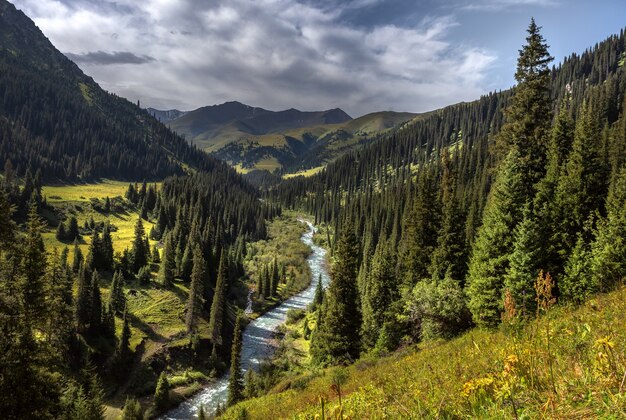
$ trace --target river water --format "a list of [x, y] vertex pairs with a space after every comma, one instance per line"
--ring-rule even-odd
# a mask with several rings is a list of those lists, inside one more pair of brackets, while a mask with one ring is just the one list
[[[328, 286], [329, 278], [325, 260], [326, 250], [313, 243], [313, 235], [317, 229], [310, 223], [300, 220], [308, 225], [309, 230], [301, 236], [302, 242], [311, 247], [312, 252], [307, 259], [312, 277], [311, 283], [306, 290], [291, 298], [249, 323], [243, 333], [242, 350], [241, 354], [242, 368], [244, 372], [251, 368], [257, 370], [261, 362], [269, 358], [273, 353], [275, 348], [271, 340], [278, 326], [285, 322], [287, 311], [291, 309], [303, 309], [312, 302], [317, 284], [317, 280], [321, 274], [324, 287]], [[196, 418], [199, 407], [203, 406], [206, 414], [213, 414], [218, 404], [224, 404], [227, 400], [227, 389], [230, 375], [226, 374], [205, 388], [193, 397], [182, 403], [176, 408], [167, 413], [162, 419], [172, 420]]]

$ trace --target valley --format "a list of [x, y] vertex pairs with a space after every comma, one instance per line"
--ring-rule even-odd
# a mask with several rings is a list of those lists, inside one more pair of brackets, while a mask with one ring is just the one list
[[[626, 418], [626, 303], [626, 28], [600, 5], [577, 4], [581, 11], [614, 26], [608, 34], [591, 25], [573, 35], [582, 18], [562, 4], [491, 2], [450, 6], [352, 2], [343, 4], [231, 2], [226, 6], [188, 2], [135, 4], [0, 0], [0, 418], [93, 420], [325, 418]], [[533, 12], [539, 18], [512, 19]]]

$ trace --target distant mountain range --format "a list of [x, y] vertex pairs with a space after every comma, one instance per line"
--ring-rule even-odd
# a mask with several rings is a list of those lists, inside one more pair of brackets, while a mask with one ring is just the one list
[[170, 110], [159, 110], [152, 108], [146, 108], [146, 111], [162, 123], [165, 124], [186, 114], [188, 112], [174, 109]]
[[162, 111], [149, 108], [149, 112], [192, 143], [222, 159], [244, 172], [253, 169], [279, 170], [284, 173], [291, 173], [316, 167], [324, 164], [346, 151], [377, 137], [379, 134], [415, 118], [418, 114], [391, 112], [377, 112], [353, 119], [345, 112], [338, 108], [321, 111], [306, 112], [291, 108], [283, 111], [272, 111], [236, 102], [227, 102], [223, 104], [203, 107], [189, 112], [174, 110]]

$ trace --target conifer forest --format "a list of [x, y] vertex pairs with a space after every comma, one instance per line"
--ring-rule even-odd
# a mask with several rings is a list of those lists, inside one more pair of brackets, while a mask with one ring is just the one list
[[[573, 418], [626, 418], [626, 70], [626, 29], [621, 21], [616, 32], [581, 31], [576, 38], [552, 12], [578, 18], [561, 2], [458, 2], [448, 17], [432, 17], [442, 9], [388, 1], [311, 4], [294, 0], [209, 6], [187, 1], [169, 9], [157, 2], [86, 5], [76, 1], [0, 0], [0, 417], [8, 419], [150, 419]], [[498, 43], [470, 31], [490, 15], [509, 19], [517, 18]], [[405, 20], [420, 15], [414, 26], [384, 20], [401, 9]], [[274, 111], [242, 104], [259, 94]], [[188, 30], [160, 27], [168, 18], [189, 23]], [[190, 111], [162, 110], [166, 93], [172, 104], [185, 104]], [[586, 39], [563, 59], [554, 53]], [[107, 34], [103, 46], [87, 15]], [[144, 52], [130, 48], [133, 37], [143, 39]], [[199, 53], [177, 49], [178, 36]], [[220, 58], [203, 65], [213, 47]], [[623, 4], [594, 6], [622, 12]], [[454, 30], [470, 38], [456, 42]], [[124, 28], [115, 16], [134, 22]], [[302, 49], [317, 59], [305, 62]], [[425, 93], [431, 81], [438, 94]], [[406, 82], [421, 86], [407, 92]]]

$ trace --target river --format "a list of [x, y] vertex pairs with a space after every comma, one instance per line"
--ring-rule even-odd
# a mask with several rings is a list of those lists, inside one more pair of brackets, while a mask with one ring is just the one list
[[[241, 357], [243, 373], [252, 367], [257, 371], [261, 362], [269, 358], [273, 353], [275, 348], [271, 340], [278, 326], [285, 322], [287, 311], [291, 309], [303, 309], [312, 302], [317, 284], [317, 280], [321, 274], [324, 287], [328, 286], [329, 277], [326, 265], [326, 250], [313, 243], [313, 236], [316, 229], [311, 223], [300, 220], [308, 225], [309, 230], [301, 236], [302, 242], [311, 247], [312, 252], [307, 259], [313, 279], [307, 289], [291, 298], [249, 323], [243, 333], [243, 337]], [[199, 407], [203, 406], [206, 414], [213, 414], [218, 404], [225, 404], [227, 397], [227, 389], [230, 375], [226, 374], [209, 385], [193, 397], [185, 401], [161, 418], [171, 420], [196, 418]]]

